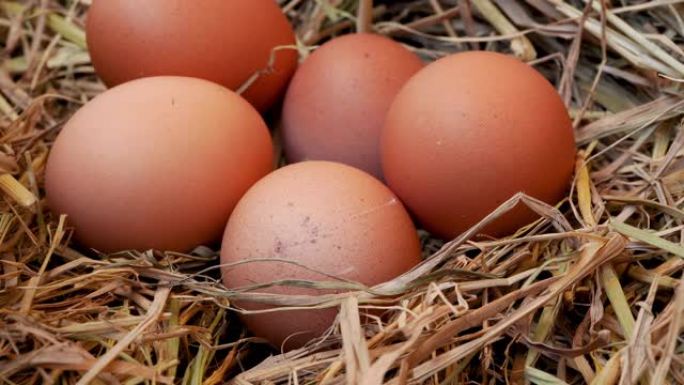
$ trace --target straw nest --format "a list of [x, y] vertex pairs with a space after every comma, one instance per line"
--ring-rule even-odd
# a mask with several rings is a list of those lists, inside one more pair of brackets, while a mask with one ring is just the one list
[[[575, 179], [566, 200], [554, 208], [523, 196], [515, 196], [479, 225], [483, 225], [519, 201], [537, 210], [544, 218], [505, 239], [476, 238], [479, 226], [446, 244], [424, 236], [425, 262], [404, 276], [380, 286], [347, 294], [303, 297], [270, 296], [276, 306], [335, 306], [341, 313], [328, 336], [299, 351], [281, 354], [245, 333], [231, 308], [231, 299], [256, 295], [226, 291], [218, 281], [217, 252], [203, 247], [188, 255], [148, 251], [100, 255], [71, 248], [69, 224], [45, 210], [42, 187], [45, 158], [60, 127], [83, 103], [104, 89], [93, 72], [85, 46], [83, 19], [90, 0], [17, 0], [0, 2], [0, 26], [3, 58], [0, 70], [0, 189], [0, 383], [15, 384], [172, 384], [219, 384], [231, 379], [237, 384], [458, 384], [532, 383], [539, 384], [684, 384], [684, 341], [681, 331], [684, 320], [684, 210], [684, 101], [680, 79], [684, 78], [684, 6], [679, 1], [483, 0], [430, 0], [358, 2], [345, 0], [300, 0], [280, 1], [297, 30], [302, 54], [333, 35], [367, 28], [370, 14], [374, 31], [400, 39], [428, 61], [459, 50], [486, 49], [511, 53], [533, 64], [556, 85], [574, 117], [578, 150]], [[359, 312], [370, 306], [385, 308], [385, 317], [360, 328]], [[293, 285], [334, 286], [340, 283], [288, 282]]]

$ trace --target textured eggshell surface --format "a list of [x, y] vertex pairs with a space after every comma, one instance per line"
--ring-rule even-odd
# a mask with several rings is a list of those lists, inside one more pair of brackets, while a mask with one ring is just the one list
[[354, 34], [340, 37], [327, 42], [306, 59], [297, 71], [286, 93], [283, 111], [283, 140], [287, 159], [291, 162], [306, 160], [326, 160], [342, 162], [364, 170], [378, 177], [382, 176], [379, 151], [380, 132], [388, 109], [396, 94], [406, 81], [423, 66], [419, 57], [398, 43], [382, 36], [370, 34]]
[[[284, 167], [270, 174], [255, 184], [240, 201], [232, 215], [225, 230], [221, 253], [223, 280], [228, 288], [241, 288], [283, 279], [298, 279], [318, 281], [335, 281], [326, 274], [368, 285], [375, 285], [392, 279], [409, 270], [420, 261], [420, 245], [414, 225], [401, 203], [389, 189], [372, 176], [354, 168], [337, 163], [321, 161], [307, 161]], [[301, 310], [244, 316], [245, 323], [255, 334], [287, 349], [300, 346], [312, 338], [320, 336], [333, 322], [337, 310]], [[321, 294], [317, 290], [279, 286], [254, 290], [260, 292], [296, 294]], [[252, 309], [266, 307], [252, 302], [240, 302], [245, 308]]]
[[[427, 66], [408, 81], [392, 104], [383, 129], [381, 149], [384, 174], [388, 185], [402, 200], [425, 228], [446, 239], [453, 238], [474, 225], [516, 193], [521, 192], [551, 204], [557, 203], [564, 195], [571, 178], [575, 156], [573, 129], [565, 106], [553, 86], [536, 70], [512, 57], [490, 52], [467, 52], [445, 57]], [[514, 211], [490, 224], [484, 232], [493, 235], [505, 235], [532, 221], [536, 216], [533, 211], [517, 206]]]
[[272, 145], [268, 130], [259, 113], [245, 100], [233, 92], [209, 81], [178, 77], [156, 77], [132, 81], [106, 91], [82, 107], [65, 125], [54, 144], [47, 163], [46, 178], [47, 202], [54, 213], [68, 215], [68, 223], [75, 228], [76, 238], [85, 246], [106, 252], [128, 249], [154, 249], [188, 251], [198, 245], [219, 240], [232, 209], [249, 187], [272, 169]]
[[243, 95], [248, 100], [259, 110], [265, 110], [281, 97], [297, 63], [296, 49], [279, 47], [293, 46], [295, 42], [294, 32], [275, 0], [94, 0], [88, 14], [86, 27], [88, 48], [96, 71], [107, 85], [112, 86], [137, 78], [162, 75], [175, 75], [202, 78], [215, 82], [236, 91], [258, 72], [259, 76]]

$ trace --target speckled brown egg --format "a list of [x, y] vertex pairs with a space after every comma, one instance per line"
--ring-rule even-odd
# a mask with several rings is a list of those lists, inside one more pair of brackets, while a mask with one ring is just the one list
[[[389, 189], [369, 174], [343, 164], [323, 161], [307, 161], [284, 167], [270, 174], [255, 184], [239, 202], [230, 218], [224, 234], [221, 252], [223, 280], [228, 288], [245, 288], [253, 285], [288, 279], [334, 281], [326, 274], [368, 285], [375, 285], [392, 279], [410, 269], [420, 261], [420, 245], [414, 225], [401, 203]], [[244, 316], [245, 323], [255, 334], [287, 349], [300, 346], [310, 339], [321, 335], [333, 322], [336, 310], [300, 310]], [[287, 294], [317, 294], [317, 290], [279, 286], [254, 291]], [[254, 303], [239, 303], [248, 309], [265, 308]]]
[[228, 89], [204, 80], [178, 77], [157, 77], [136, 80], [110, 89], [83, 106], [66, 124], [60, 133], [48, 158], [46, 174], [47, 203], [55, 214], [66, 214], [69, 224], [74, 227], [77, 240], [84, 246], [106, 252], [130, 249], [154, 249], [184, 251], [219, 239], [234, 206], [249, 187], [272, 169], [272, 146], [268, 130], [259, 113], [245, 100]]
[[372, 34], [353, 34], [336, 38], [324, 44], [305, 60], [296, 73], [286, 93], [283, 110], [283, 142], [287, 159], [291, 162], [306, 160], [326, 160], [342, 162], [364, 170], [378, 177], [382, 177], [379, 152], [380, 132], [388, 109], [396, 94], [406, 81], [423, 66], [418, 57], [400, 44], [385, 37]]
[[281, 96], [297, 64], [297, 53], [292, 47], [295, 43], [294, 32], [275, 0], [154, 0], [94, 0], [88, 14], [86, 29], [88, 46], [96, 71], [107, 85], [112, 86], [137, 78], [162, 75], [174, 75], [204, 78], [236, 91], [257, 74], [255, 80], [242, 95], [259, 110], [265, 110]]
[[[430, 64], [410, 79], [397, 96], [388, 112], [382, 135], [382, 161], [385, 177], [389, 185], [428, 230], [444, 238], [453, 238], [474, 225], [519, 191], [553, 205], [563, 198], [571, 178], [575, 156], [573, 129], [565, 106], [554, 88], [541, 74], [528, 65], [512, 57], [490, 52], [469, 52], [449, 56]], [[537, 217], [528, 209], [519, 205], [515, 210], [486, 227], [484, 232], [493, 235], [509, 234]]]

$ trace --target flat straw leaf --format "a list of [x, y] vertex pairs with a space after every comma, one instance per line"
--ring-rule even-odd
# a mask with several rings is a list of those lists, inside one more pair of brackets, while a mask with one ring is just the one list
[[525, 378], [533, 384], [538, 385], [568, 385], [567, 382], [563, 381], [557, 377], [550, 374], [541, 370], [531, 367], [525, 367]]
[[618, 232], [624, 235], [669, 252], [682, 258], [684, 258], [684, 247], [664, 239], [648, 231], [640, 229], [618, 221], [611, 221], [610, 226]]
[[55, 14], [51, 14], [48, 18], [48, 25], [67, 40], [75, 44], [80, 48], [85, 49], [87, 48], [85, 32], [70, 21], [59, 15]]

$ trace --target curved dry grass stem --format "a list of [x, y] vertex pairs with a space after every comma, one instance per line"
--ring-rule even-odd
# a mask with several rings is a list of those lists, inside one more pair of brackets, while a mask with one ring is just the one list
[[[446, 243], [423, 233], [425, 262], [392, 281], [371, 287], [329, 276], [326, 281], [284, 280], [227, 291], [220, 285], [217, 251], [203, 246], [188, 254], [154, 251], [129, 251], [103, 256], [72, 244], [69, 222], [46, 211], [43, 187], [45, 164], [50, 147], [64, 122], [84, 103], [105, 89], [95, 75], [86, 50], [83, 23], [89, 0], [10, 0], [0, 2], [0, 32], [3, 54], [0, 73], [0, 382], [11, 384], [222, 384], [403, 384], [582, 383], [605, 384], [684, 383], [684, 344], [681, 339], [684, 310], [684, 87], [684, 2], [672, 0], [531, 0], [516, 2], [497, 0], [447, 0], [375, 1], [335, 0], [280, 0], [302, 43], [290, 48], [305, 54], [334, 35], [371, 30], [397, 39], [428, 61], [465, 49], [497, 50], [526, 59], [558, 88], [575, 121], [578, 150], [575, 178], [565, 200], [554, 207], [518, 193], [466, 233]], [[280, 354], [247, 333], [239, 323], [232, 301], [238, 299], [270, 303], [272, 317], [293, 309], [340, 308], [339, 318], [327, 334], [300, 350]], [[541, 219], [500, 240], [477, 235], [487, 224], [518, 205], [526, 205], [539, 214]], [[308, 288], [307, 295], [287, 296], [267, 293], [272, 285]], [[243, 87], [261, 75], [259, 71]]]

